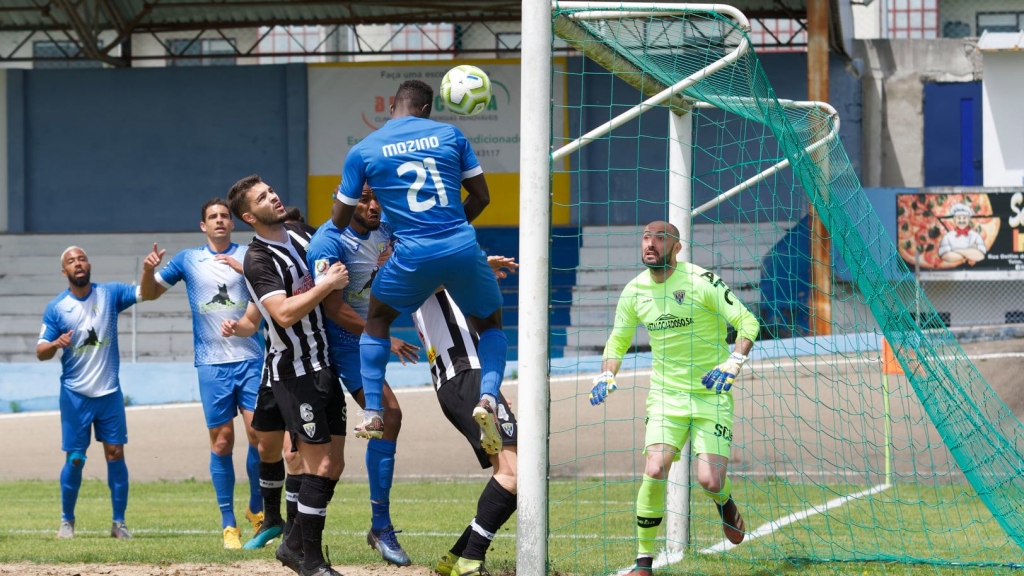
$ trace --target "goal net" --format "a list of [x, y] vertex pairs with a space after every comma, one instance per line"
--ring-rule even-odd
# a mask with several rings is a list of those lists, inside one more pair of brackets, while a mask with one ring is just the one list
[[[551, 322], [544, 415], [524, 414], [522, 432], [549, 424], [542, 475], [529, 470], [535, 455], [520, 451], [519, 565], [529, 570], [534, 554], [551, 573], [607, 574], [632, 566], [636, 553], [636, 496], [644, 470], [645, 403], [653, 360], [645, 330], [640, 326], [618, 378], [619, 390], [595, 408], [587, 400], [623, 286], [645, 269], [640, 258], [641, 230], [652, 220], [667, 220], [679, 227], [683, 258], [719, 277], [761, 322], [761, 333], [733, 391], [735, 406], [729, 469], [734, 499], [745, 517], [747, 539], [737, 547], [725, 540], [718, 512], [687, 467], [689, 455], [674, 465], [654, 569], [696, 573], [780, 573], [815, 565], [826, 571], [877, 573], [888, 562], [967, 569], [1014, 566], [1021, 559], [1024, 464], [1021, 423], [987, 383], [970, 358], [986, 353], [984, 346], [964, 350], [946, 329], [931, 321], [935, 311], [919, 291], [859, 183], [838, 135], [841, 119], [828, 104], [777, 99], [749, 40], [744, 15], [724, 5], [560, 3], [550, 15], [551, 38], [524, 22], [524, 70], [530, 69], [532, 33], [575, 49], [564, 70], [550, 72], [550, 82], [564, 85], [568, 103], [555, 102], [552, 116], [565, 124], [548, 142], [531, 141], [524, 131], [523, 148], [552, 145], [547, 167], [523, 162], [524, 178], [536, 173], [570, 179], [572, 226], [550, 228], [544, 219], [522, 220], [524, 270], [531, 265], [526, 243], [553, 238], [555, 246], [578, 246], [578, 262], [551, 256], [552, 306], [531, 318], [569, 318], [564, 327]], [[521, 410], [531, 409], [530, 342], [538, 333], [530, 322], [531, 288], [524, 277], [520, 332]], [[826, 277], [812, 273], [815, 236], [808, 222], [811, 211], [824, 223], [831, 245]]]

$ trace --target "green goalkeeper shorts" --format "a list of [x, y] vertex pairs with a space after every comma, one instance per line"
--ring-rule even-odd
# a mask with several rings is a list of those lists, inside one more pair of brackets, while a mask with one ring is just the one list
[[[692, 394], [683, 402], [684, 408], [673, 407], [672, 409], [660, 403], [653, 396], [648, 398], [648, 416], [646, 421], [645, 448], [658, 444], [670, 445], [680, 451], [688, 439], [692, 439], [692, 454], [713, 454], [728, 458], [730, 454], [733, 424], [733, 399], [731, 394], [715, 394]], [[680, 405], [679, 398], [677, 396], [671, 404]], [[678, 453], [675, 459], [679, 459]]]

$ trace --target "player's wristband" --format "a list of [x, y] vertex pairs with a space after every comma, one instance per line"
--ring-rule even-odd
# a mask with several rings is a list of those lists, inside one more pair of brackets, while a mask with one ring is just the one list
[[748, 356], [741, 354], [737, 352], [730, 353], [729, 359], [737, 363], [741, 366], [748, 360]]

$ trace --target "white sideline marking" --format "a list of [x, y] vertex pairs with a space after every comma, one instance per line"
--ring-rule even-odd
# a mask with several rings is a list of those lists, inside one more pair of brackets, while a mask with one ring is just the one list
[[[219, 530], [185, 529], [128, 528], [132, 534], [168, 535], [213, 535], [220, 536], [223, 532]], [[617, 538], [598, 534], [556, 534], [547, 536], [551, 539], [571, 539], [631, 541], [633, 536]], [[425, 532], [402, 530], [402, 535], [410, 537], [424, 537], [457, 538], [461, 536], [462, 532], [439, 532], [435, 531]], [[43, 529], [1, 529], [0, 534], [22, 534], [26, 535], [45, 534], [56, 534], [56, 529], [49, 530]], [[333, 530], [327, 528], [324, 532], [326, 536], [364, 537], [367, 531]], [[110, 530], [98, 529], [75, 529], [76, 535], [108, 535]], [[509, 531], [503, 531], [495, 534], [495, 539], [516, 539], [516, 533]]]
[[[785, 526], [841, 506], [853, 500], [876, 494], [891, 488], [889, 484], [880, 484], [869, 489], [856, 493], [833, 499], [820, 506], [814, 506], [810, 508], [767, 523], [759, 527], [754, 531], [747, 534], [744, 543], [768, 535]], [[682, 560], [685, 552], [681, 551], [670, 552], [662, 550], [653, 562], [653, 569], [659, 569]], [[699, 551], [700, 554], [713, 554], [730, 550], [737, 547], [727, 540], [723, 540], [717, 544]], [[621, 576], [632, 570], [632, 566], [620, 570], [617, 574]]]

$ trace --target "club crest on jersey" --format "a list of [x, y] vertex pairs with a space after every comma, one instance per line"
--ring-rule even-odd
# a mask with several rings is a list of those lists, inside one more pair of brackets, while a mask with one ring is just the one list
[[682, 305], [686, 294], [685, 290], [678, 290], [673, 293], [674, 298], [677, 303], [678, 304]]
[[303, 428], [308, 437], [312, 438], [315, 434], [316, 428], [316, 424], [312, 422], [303, 425]]
[[314, 263], [315, 277], [319, 278], [325, 274], [329, 268], [329, 263], [328, 259], [317, 259]]
[[506, 436], [511, 437], [514, 433], [514, 424], [510, 422], [501, 423], [501, 427]]

